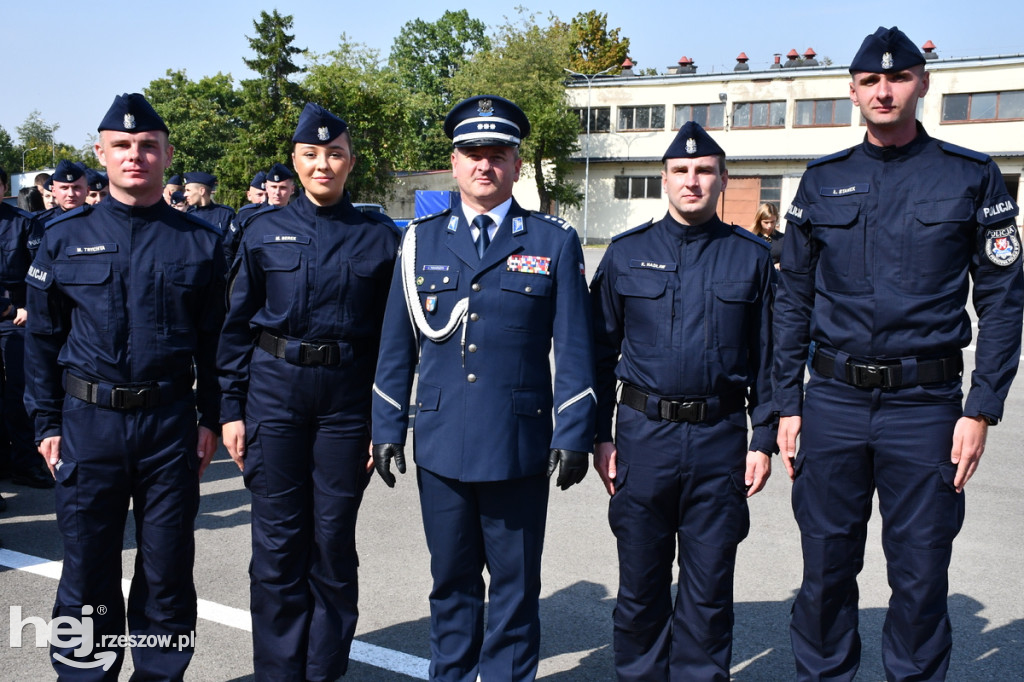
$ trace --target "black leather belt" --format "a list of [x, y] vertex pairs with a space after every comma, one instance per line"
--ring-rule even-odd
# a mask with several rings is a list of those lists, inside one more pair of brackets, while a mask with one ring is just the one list
[[63, 381], [66, 394], [95, 405], [120, 410], [147, 409], [169, 404], [187, 397], [192, 391], [192, 379], [169, 382], [145, 382], [125, 384], [114, 384], [90, 381], [65, 372]]
[[710, 421], [743, 409], [745, 402], [745, 392], [739, 391], [721, 396], [687, 399], [671, 399], [650, 394], [624, 381], [619, 402], [645, 414], [651, 419], [675, 422], [701, 423]]
[[259, 347], [277, 358], [284, 359], [290, 363], [303, 366], [336, 366], [342, 363], [343, 355], [348, 355], [348, 361], [352, 359], [352, 348], [347, 344], [343, 345], [333, 341], [307, 341], [291, 339], [263, 330], [259, 337]]
[[[897, 360], [866, 360], [849, 358], [838, 364], [836, 360], [837, 351], [828, 348], [817, 347], [812, 360], [812, 368], [820, 375], [826, 378], [834, 378], [844, 383], [860, 388], [880, 388], [887, 389], [947, 382], [962, 376], [963, 361], [960, 355], [937, 358], [916, 358]], [[911, 365], [916, 366], [916, 371], [911, 371]]]

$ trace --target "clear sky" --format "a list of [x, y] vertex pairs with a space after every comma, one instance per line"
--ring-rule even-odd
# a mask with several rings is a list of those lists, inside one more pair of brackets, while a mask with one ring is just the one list
[[[34, 109], [48, 122], [60, 124], [56, 139], [77, 147], [85, 143], [117, 93], [139, 91], [170, 69], [185, 69], [192, 80], [223, 71], [238, 80], [253, 77], [241, 60], [251, 55], [245, 35], [254, 35], [252, 22], [262, 9], [271, 12], [275, 5], [241, 1], [171, 2], [95, 0], [36, 2], [29, 0], [0, 0], [0, 45], [6, 66], [0, 98], [0, 123], [18, 143], [16, 129]], [[1024, 53], [1024, 3], [1008, 0], [964, 0], [835, 2], [827, 0], [740, 0], [697, 3], [649, 2], [605, 2], [575, 3], [562, 0], [523, 0], [523, 5], [545, 17], [550, 11], [564, 21], [590, 8], [607, 13], [609, 25], [631, 39], [630, 56], [639, 68], [655, 67], [661, 72], [685, 55], [696, 61], [699, 73], [731, 71], [740, 52], [746, 52], [754, 69], [767, 68], [775, 54], [812, 49], [837, 64], [848, 64], [864, 36], [881, 26], [898, 25], [919, 45], [931, 39], [941, 57], [968, 57]], [[336, 1], [293, 0], [277, 4], [278, 11], [294, 16], [295, 45], [321, 54], [336, 48], [341, 34], [377, 50], [385, 60], [401, 27], [411, 19], [437, 20], [446, 9], [458, 9], [465, 5], [418, 0]], [[484, 21], [492, 30], [514, 15], [513, 5], [491, 1], [468, 7], [470, 16]], [[1007, 86], [1024, 89], [1024, 82]]]

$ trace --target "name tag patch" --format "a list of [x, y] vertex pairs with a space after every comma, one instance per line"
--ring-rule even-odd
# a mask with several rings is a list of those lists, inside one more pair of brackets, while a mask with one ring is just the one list
[[866, 183], [856, 183], [854, 184], [838, 187], [821, 187], [819, 191], [821, 196], [844, 196], [854, 194], [864, 194], [869, 193], [870, 184]]
[[265, 235], [263, 239], [263, 243], [297, 243], [307, 245], [311, 242], [311, 238], [307, 236], [291, 235]]
[[101, 244], [68, 246], [65, 250], [66, 255], [70, 257], [85, 255], [91, 255], [118, 252], [117, 244], [111, 243], [103, 243]]
[[507, 262], [507, 270], [509, 271], [536, 274], [550, 275], [550, 262], [552, 260], [548, 257], [524, 255], [513, 255], [508, 257]]
[[450, 267], [447, 265], [423, 265], [422, 270], [425, 271], [437, 271], [444, 272], [449, 271]]
[[630, 268], [643, 269], [672, 272], [677, 271], [677, 263], [673, 262], [660, 262], [655, 260], [639, 259], [632, 259], [630, 262]]

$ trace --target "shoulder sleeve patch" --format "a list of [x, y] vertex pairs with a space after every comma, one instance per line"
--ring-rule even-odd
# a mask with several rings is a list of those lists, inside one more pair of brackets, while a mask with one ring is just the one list
[[647, 229], [653, 225], [654, 221], [652, 219], [643, 224], [625, 231], [613, 236], [611, 240], [613, 242], [629, 235], [641, 232]]
[[812, 161], [807, 164], [807, 168], [811, 168], [820, 165], [849, 157], [855, 149], [851, 147], [819, 158]]
[[989, 156], [983, 153], [943, 141], [938, 141], [938, 147], [948, 154], [967, 158], [979, 162], [984, 163], [990, 160]]

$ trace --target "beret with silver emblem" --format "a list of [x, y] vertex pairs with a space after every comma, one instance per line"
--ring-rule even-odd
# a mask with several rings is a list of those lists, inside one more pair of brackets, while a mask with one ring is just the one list
[[183, 203], [186, 199], [185, 195], [183, 191], [176, 191], [171, 194], [170, 200], [172, 205], [177, 205]]
[[92, 169], [87, 169], [86, 174], [87, 184], [90, 191], [101, 191], [109, 186], [109, 182], [108, 177], [102, 172]]
[[265, 188], [266, 174], [264, 171], [258, 171], [254, 176], [250, 184], [251, 187], [263, 190]]
[[347, 131], [348, 127], [346, 122], [317, 104], [308, 102], [302, 112], [292, 139], [293, 143], [303, 144], [322, 145], [328, 143]]
[[506, 99], [492, 95], [483, 95], [468, 98], [455, 105], [447, 115], [444, 124], [444, 132], [452, 140], [455, 147], [489, 146], [519, 146], [522, 139], [530, 134], [530, 123], [524, 112], [514, 103]]
[[673, 158], [695, 158], [709, 156], [725, 156], [725, 152], [697, 122], [689, 121], [682, 126], [663, 156], [662, 161]]
[[267, 171], [266, 180], [272, 182], [281, 182], [293, 178], [294, 174], [287, 167], [280, 163], [276, 163]]
[[175, 174], [168, 179], [166, 184], [171, 185], [182, 185], [181, 175]]
[[117, 95], [98, 127], [98, 131], [108, 130], [133, 133], [160, 130], [167, 134], [168, 130], [164, 121], [142, 94], [136, 93]]
[[68, 160], [62, 160], [57, 166], [51, 177], [51, 182], [71, 183], [76, 181], [84, 176], [85, 172], [82, 167]]
[[193, 172], [184, 173], [184, 184], [195, 183], [203, 184], [212, 188], [217, 182], [216, 176], [204, 172], [197, 171]]
[[901, 30], [894, 26], [890, 28], [880, 27], [872, 34], [867, 36], [862, 43], [849, 68], [850, 73], [864, 72], [875, 73], [888, 73], [901, 71], [926, 62], [923, 53]]

